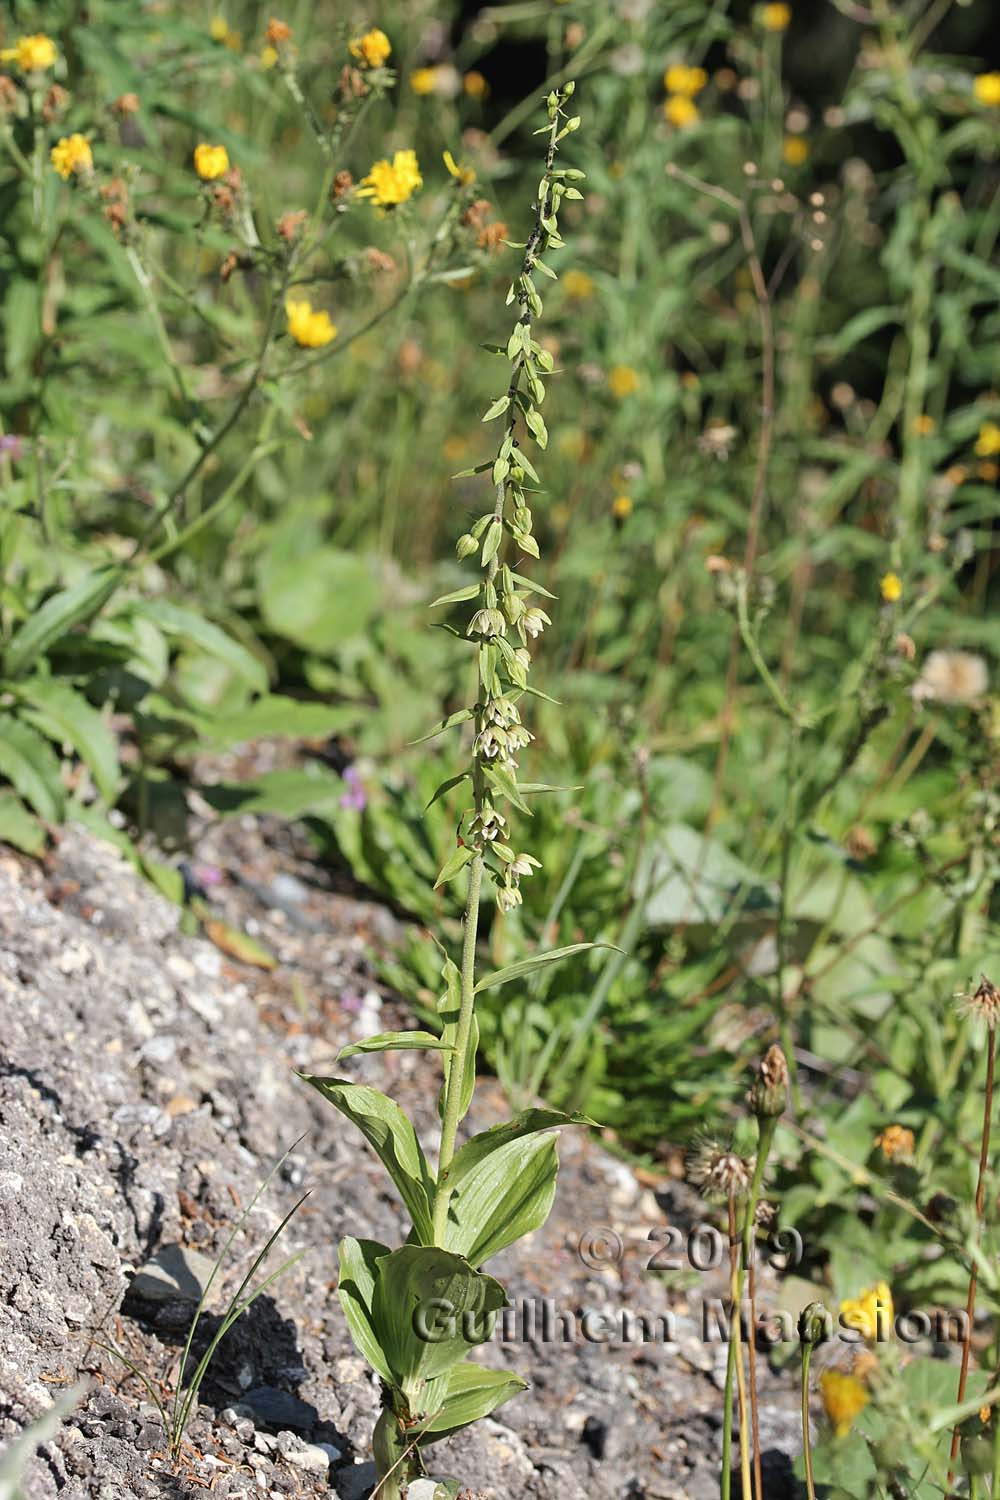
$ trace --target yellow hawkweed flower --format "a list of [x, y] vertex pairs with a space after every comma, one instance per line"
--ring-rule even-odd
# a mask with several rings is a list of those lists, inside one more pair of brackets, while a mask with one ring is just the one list
[[567, 271], [562, 279], [563, 286], [568, 297], [574, 300], [586, 300], [593, 296], [595, 288], [594, 282], [591, 276], [582, 270], [574, 268]]
[[199, 143], [194, 150], [193, 157], [195, 169], [199, 177], [206, 181], [213, 181], [223, 176], [229, 170], [230, 162], [225, 146]]
[[840, 1305], [840, 1321], [842, 1327], [859, 1332], [864, 1339], [873, 1342], [880, 1341], [891, 1332], [894, 1311], [891, 1291], [886, 1281], [880, 1281], [874, 1287], [865, 1289], [857, 1299], [844, 1299]]
[[867, 1390], [857, 1376], [833, 1369], [822, 1372], [819, 1381], [820, 1394], [827, 1417], [833, 1422], [836, 1436], [841, 1439], [849, 1432], [855, 1419], [866, 1406], [870, 1398]]
[[378, 67], [383, 65], [391, 54], [392, 48], [388, 38], [382, 30], [375, 28], [349, 42], [349, 50], [352, 56], [361, 61], [363, 65], [370, 67]]
[[294, 341], [302, 347], [311, 348], [320, 348], [331, 342], [336, 337], [337, 329], [332, 323], [326, 310], [314, 310], [308, 300], [288, 298], [285, 304], [288, 331]]
[[489, 91], [489, 86], [486, 79], [482, 73], [476, 70], [471, 70], [464, 75], [463, 82], [463, 89], [466, 95], [476, 100], [485, 98]]
[[443, 161], [449, 174], [462, 186], [468, 186], [475, 182], [476, 172], [470, 167], [460, 166], [455, 160], [449, 149], [443, 153]]
[[1000, 107], [1000, 72], [995, 71], [977, 75], [973, 84], [973, 92], [976, 99], [982, 104], [989, 107]]
[[225, 43], [229, 37], [230, 29], [228, 24], [224, 17], [220, 16], [215, 16], [210, 23], [210, 34], [213, 40], [219, 43]]
[[422, 96], [429, 95], [435, 91], [438, 75], [438, 69], [433, 67], [424, 67], [414, 71], [410, 76], [410, 87], [415, 94]]
[[633, 502], [631, 496], [623, 493], [616, 496], [612, 503], [612, 514], [616, 520], [623, 521], [629, 517], [633, 510]]
[[929, 414], [923, 413], [914, 418], [913, 429], [916, 435], [921, 436], [928, 436], [932, 435], [936, 427], [935, 421]]
[[279, 58], [279, 54], [276, 48], [270, 45], [265, 45], [262, 49], [260, 55], [260, 64], [263, 69], [268, 70], [272, 69], [276, 64]]
[[901, 580], [895, 572], [889, 571], [880, 579], [880, 592], [884, 601], [891, 603], [895, 603], [901, 598], [903, 590]]
[[664, 75], [664, 87], [669, 94], [686, 96], [693, 99], [706, 85], [709, 79], [706, 71], [700, 67], [692, 67], [678, 62], [669, 66]]
[[802, 136], [792, 135], [785, 138], [782, 149], [783, 160], [792, 167], [803, 165], [809, 155], [809, 145]]
[[788, 28], [791, 20], [791, 7], [785, 3], [767, 3], [762, 6], [759, 13], [760, 22], [764, 29], [773, 32], [782, 32]]
[[663, 109], [666, 119], [677, 128], [686, 128], [696, 123], [699, 118], [699, 111], [697, 106], [691, 98], [685, 95], [672, 95], [664, 103]]
[[358, 197], [369, 197], [377, 207], [392, 207], [406, 202], [423, 183], [415, 153], [412, 149], [395, 152], [391, 162], [387, 159], [382, 159], [374, 163], [358, 191]]
[[988, 420], [981, 426], [975, 446], [977, 456], [987, 458], [1000, 454], [1000, 425]]
[[874, 1145], [880, 1148], [885, 1158], [890, 1161], [903, 1157], [911, 1156], [915, 1146], [915, 1136], [912, 1130], [898, 1124], [891, 1124], [875, 1138]]
[[53, 167], [63, 180], [68, 180], [72, 175], [89, 172], [93, 166], [93, 159], [90, 145], [85, 136], [79, 133], [75, 133], [69, 136], [61, 138], [51, 150], [50, 159]]
[[613, 366], [608, 375], [608, 383], [613, 395], [620, 400], [632, 395], [639, 389], [640, 379], [638, 372], [632, 367], [620, 364]]
[[13, 47], [0, 52], [0, 61], [5, 62], [13, 61], [21, 72], [28, 73], [45, 71], [53, 67], [57, 61], [58, 55], [55, 45], [49, 37], [43, 33], [37, 33], [19, 38]]

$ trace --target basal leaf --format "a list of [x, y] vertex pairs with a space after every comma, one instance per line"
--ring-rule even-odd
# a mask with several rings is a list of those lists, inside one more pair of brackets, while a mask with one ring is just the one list
[[423, 1385], [463, 1359], [470, 1349], [491, 1336], [496, 1311], [507, 1304], [504, 1289], [495, 1279], [473, 1269], [465, 1259], [435, 1246], [405, 1245], [379, 1261], [373, 1296], [371, 1323], [396, 1384], [413, 1400]]
[[124, 575], [119, 567], [105, 567], [93, 571], [69, 587], [52, 596], [23, 623], [11, 640], [4, 655], [4, 673], [13, 677], [20, 676], [53, 644], [69, 632], [74, 626], [92, 618], [105, 605]]
[[81, 693], [62, 680], [35, 676], [18, 685], [17, 694], [22, 706], [20, 715], [52, 739], [70, 745], [91, 772], [97, 789], [106, 802], [112, 801], [116, 794], [120, 777], [117, 741], [101, 714], [88, 703]]
[[0, 772], [40, 817], [48, 821], [57, 821], [62, 817], [64, 798], [59, 762], [49, 742], [37, 730], [10, 714], [0, 714]]

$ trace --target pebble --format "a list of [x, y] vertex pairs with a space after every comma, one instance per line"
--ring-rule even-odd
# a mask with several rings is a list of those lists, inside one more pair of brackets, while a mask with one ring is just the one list
[[300, 1431], [309, 1430], [314, 1426], [317, 1414], [314, 1408], [290, 1393], [271, 1386], [262, 1386], [247, 1392], [243, 1399], [243, 1404], [250, 1408], [256, 1421], [265, 1423], [272, 1427], [293, 1429]]
[[131, 1283], [130, 1293], [145, 1300], [154, 1302], [178, 1299], [195, 1303], [199, 1300], [212, 1274], [214, 1263], [206, 1256], [178, 1244], [164, 1245], [137, 1271]]

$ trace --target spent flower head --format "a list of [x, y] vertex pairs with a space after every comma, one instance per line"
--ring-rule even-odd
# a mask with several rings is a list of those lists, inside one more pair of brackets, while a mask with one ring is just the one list
[[982, 1022], [991, 1030], [995, 1029], [1000, 1015], [1000, 991], [984, 973], [976, 990], [970, 994], [963, 993], [959, 997], [959, 1014]]
[[715, 1199], [737, 1198], [742, 1199], [748, 1196], [753, 1178], [754, 1160], [739, 1155], [734, 1151], [707, 1137], [697, 1139], [687, 1158], [687, 1175], [689, 1180], [706, 1198]]

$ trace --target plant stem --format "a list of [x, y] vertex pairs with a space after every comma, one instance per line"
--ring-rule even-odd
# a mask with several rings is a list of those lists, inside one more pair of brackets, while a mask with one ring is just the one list
[[[985, 1178], [988, 1164], [994, 1083], [996, 1046], [996, 1033], [994, 1025], [988, 1027], [987, 1062], [983, 1124], [975, 1204], [977, 1241], [981, 1235], [985, 1193]], [[959, 1405], [964, 1401], [971, 1350], [972, 1327], [974, 1318], [978, 1275], [978, 1264], [973, 1258], [971, 1265], [966, 1310], [966, 1321], [957, 1398]], [[960, 1433], [957, 1427], [953, 1430], [947, 1486], [951, 1490], [960, 1443]]]
[[755, 1235], [756, 1215], [767, 1161], [778, 1120], [772, 1116], [761, 1116], [758, 1120], [758, 1146], [743, 1230], [742, 1247], [742, 1263], [739, 1276], [739, 1294], [741, 1298], [743, 1272], [748, 1268], [751, 1314], [748, 1347], [751, 1422], [753, 1437], [753, 1461], [757, 1500], [763, 1500], [759, 1434], [759, 1419], [757, 1397], [755, 1338], [756, 1322]]
[[475, 996], [475, 962], [481, 887], [484, 863], [482, 854], [477, 854], [470, 863], [467, 900], [464, 921], [463, 946], [461, 972], [461, 1002], [456, 1033], [455, 1048], [448, 1074], [438, 1171], [438, 1183], [434, 1207], [434, 1242], [443, 1245], [450, 1194], [447, 1172], [453, 1158], [457, 1129], [461, 1116], [467, 1069], [476, 1067], [474, 1050], [470, 1048]]
[[816, 1500], [812, 1461], [809, 1415], [809, 1372], [813, 1345], [809, 1342], [804, 1342], [802, 1346], [801, 1391], [801, 1417], [805, 1474], [808, 1500]]
[[731, 1248], [731, 1299], [733, 1307], [731, 1330], [731, 1347], [734, 1357], [738, 1402], [740, 1445], [741, 1488], [743, 1500], [752, 1500], [752, 1490], [750, 1473], [750, 1445], [747, 1418], [747, 1398], [743, 1360], [741, 1319], [742, 1309], [742, 1270], [736, 1232], [735, 1196], [730, 1192], [729, 1205], [729, 1233]]

